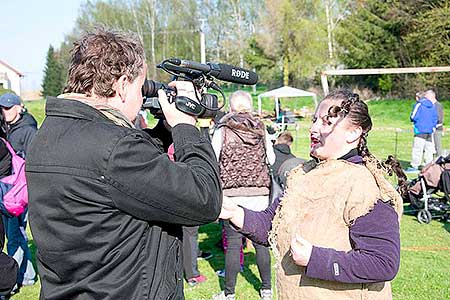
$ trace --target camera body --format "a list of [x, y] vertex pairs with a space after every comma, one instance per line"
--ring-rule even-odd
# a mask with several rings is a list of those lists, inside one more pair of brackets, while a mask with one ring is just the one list
[[174, 102], [177, 109], [187, 114], [199, 117], [200, 118], [214, 118], [219, 109], [218, 104], [218, 98], [216, 95], [205, 93], [201, 94], [200, 103], [184, 96], [176, 96], [176, 90], [166, 84], [146, 79], [142, 88], [142, 94], [144, 98], [143, 108], [148, 109], [155, 117], [160, 119], [164, 118], [158, 99], [158, 90], [162, 89], [168, 97], [170, 104]]

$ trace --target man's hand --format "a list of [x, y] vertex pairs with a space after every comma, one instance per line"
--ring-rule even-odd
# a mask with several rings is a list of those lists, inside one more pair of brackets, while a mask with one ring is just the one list
[[[188, 124], [195, 125], [196, 121], [195, 117], [184, 113], [180, 111], [176, 108], [174, 103], [169, 103], [167, 96], [163, 90], [158, 90], [158, 97], [160, 105], [168, 124], [173, 128], [175, 126], [183, 123]], [[196, 97], [194, 87], [191, 82], [181, 81], [176, 81], [169, 83], [169, 86], [176, 88], [177, 92], [177, 96], [185, 96], [195, 101]]]
[[222, 209], [219, 218], [225, 220], [230, 220], [236, 227], [241, 228], [243, 227], [244, 217], [244, 212], [242, 208], [238, 206], [230, 199], [224, 196], [222, 204]]
[[300, 236], [296, 234], [296, 237], [291, 240], [291, 247], [290, 251], [293, 259], [296, 264], [300, 266], [307, 266], [308, 263], [310, 259], [312, 251], [312, 244], [305, 240]]

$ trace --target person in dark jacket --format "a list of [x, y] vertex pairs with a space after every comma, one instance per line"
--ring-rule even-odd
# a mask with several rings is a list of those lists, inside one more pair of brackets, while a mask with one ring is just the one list
[[293, 138], [291, 133], [287, 131], [283, 131], [277, 138], [273, 147], [275, 155], [275, 161], [273, 165], [272, 166], [275, 173], [277, 172], [280, 167], [282, 163], [288, 159], [296, 157], [292, 153], [290, 148], [293, 142]]
[[273, 147], [275, 155], [275, 161], [272, 166], [275, 177], [279, 184], [284, 188], [286, 185], [286, 179], [289, 172], [294, 168], [300, 164], [304, 163], [306, 161], [304, 159], [298, 158], [291, 152], [291, 146], [293, 142], [293, 138], [291, 133], [287, 131], [283, 131], [277, 138]]
[[427, 90], [425, 93], [425, 97], [430, 100], [433, 104], [433, 105], [436, 110], [438, 117], [436, 128], [433, 134], [433, 140], [435, 149], [436, 157], [440, 157], [442, 154], [442, 142], [441, 142], [443, 134], [444, 113], [442, 104], [437, 100], [436, 93], [434, 90]]
[[[9, 295], [16, 283], [18, 275], [19, 267], [17, 263], [14, 258], [10, 256], [3, 252], [4, 245], [5, 241], [5, 234], [3, 221], [0, 216], [0, 299], [5, 299]], [[0, 178], [10, 175], [11, 171], [11, 155], [8, 150], [5, 143], [0, 139]], [[6, 140], [6, 124], [3, 113], [0, 112], [0, 137]]]
[[[221, 191], [218, 167], [211, 144], [201, 136], [195, 126], [195, 118], [178, 111], [163, 91], [159, 91], [159, 100], [166, 121], [160, 121], [156, 128], [147, 132], [135, 129], [132, 122], [142, 105], [143, 100], [141, 90], [147, 69], [143, 47], [138, 38], [131, 34], [99, 29], [92, 33], [87, 33], [74, 43], [65, 92], [57, 98], [47, 97], [46, 117], [30, 148], [26, 163], [29, 197], [30, 224], [37, 249], [37, 261], [42, 285], [40, 295], [41, 300], [122, 299], [183, 299], [181, 242], [183, 225], [192, 226], [213, 222], [218, 216], [221, 204]], [[177, 91], [177, 95], [195, 99], [195, 92], [192, 83], [179, 81], [170, 83]], [[172, 163], [165, 151], [173, 141], [176, 161]]]
[[5, 116], [5, 119], [8, 125], [8, 131], [7, 138], [16, 152], [16, 153], [25, 158], [29, 146], [37, 130], [37, 123], [33, 116], [27, 112], [19, 96], [10, 93], [0, 96], [0, 105]]
[[[37, 123], [33, 116], [27, 112], [23, 105], [22, 101], [19, 96], [8, 92], [0, 97], [0, 106], [8, 126], [7, 131], [7, 139], [17, 154], [25, 160], [28, 148], [37, 131]], [[27, 210], [17, 217], [10, 218], [4, 217], [3, 221], [5, 226], [6, 236], [8, 240], [7, 245], [8, 254], [16, 258], [20, 266], [19, 274], [17, 280], [17, 286], [13, 292], [17, 293], [22, 285], [32, 285], [35, 283], [36, 273], [32, 263], [30, 250], [28, 246], [28, 239], [26, 231], [28, 215]]]

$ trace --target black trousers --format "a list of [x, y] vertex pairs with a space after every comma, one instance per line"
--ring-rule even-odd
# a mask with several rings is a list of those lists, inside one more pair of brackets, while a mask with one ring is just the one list
[[183, 245], [182, 249], [183, 255], [183, 264], [185, 279], [188, 280], [201, 274], [198, 270], [197, 258], [198, 254], [198, 232], [199, 226], [189, 227], [183, 226]]
[[[227, 220], [223, 222], [227, 237], [227, 248], [225, 256], [225, 295], [234, 294], [235, 292], [236, 281], [240, 268], [240, 255], [239, 253], [242, 242], [242, 235], [233, 228], [231, 226]], [[262, 282], [261, 289], [271, 289], [271, 259], [269, 249], [269, 247], [263, 246], [253, 242], [256, 252], [256, 262]]]

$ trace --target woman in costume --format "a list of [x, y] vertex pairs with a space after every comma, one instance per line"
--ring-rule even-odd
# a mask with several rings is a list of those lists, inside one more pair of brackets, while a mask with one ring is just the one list
[[392, 299], [390, 282], [397, 274], [400, 262], [400, 245], [399, 220], [402, 213], [402, 199], [385, 177], [386, 166], [371, 155], [367, 147], [367, 136], [372, 127], [372, 123], [367, 106], [358, 95], [346, 90], [338, 90], [325, 97], [316, 110], [310, 130], [312, 160], [291, 172], [284, 196], [262, 212], [254, 212], [225, 200], [220, 218], [228, 219], [247, 237], [262, 244], [272, 244], [278, 262], [277, 275], [278, 298], [284, 300], [299, 299]]

